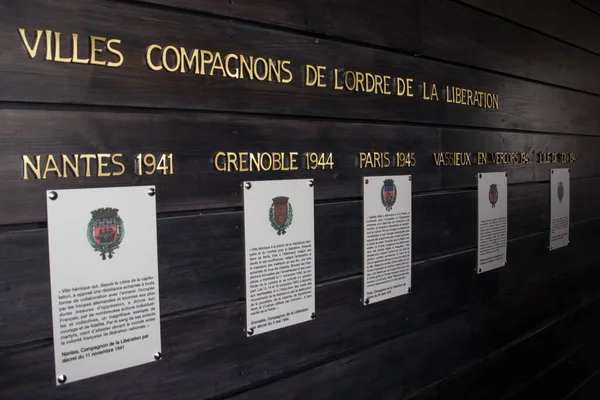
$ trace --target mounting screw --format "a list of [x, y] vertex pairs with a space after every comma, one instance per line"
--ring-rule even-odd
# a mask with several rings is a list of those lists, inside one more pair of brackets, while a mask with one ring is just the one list
[[246, 182], [244, 185], [244, 187], [248, 190], [250, 190], [252, 186], [253, 185], [249, 182]]
[[411, 293], [411, 287], [408, 288], [408, 293]]
[[365, 305], [368, 305], [370, 302], [369, 298], [366, 298], [364, 302]]
[[365, 179], [365, 184], [368, 184], [369, 182], [369, 180], [367, 179]]
[[313, 181], [312, 179], [308, 181], [308, 185], [309, 187], [313, 187], [314, 185], [314, 179]]
[[479, 179], [482, 179], [482, 174], [479, 174]]
[[481, 273], [482, 271], [481, 267], [480, 269], [479, 267], [478, 272]]
[[553, 250], [555, 248], [552, 246], [550, 246], [550, 250]]
[[509, 176], [508, 175], [506, 171], [505, 173], [505, 177]]
[[62, 374], [57, 377], [58, 383], [63, 384], [67, 382], [67, 376]]
[[[58, 193], [56, 191], [52, 191], [48, 193], [48, 195], [49, 199], [54, 201], [55, 200], [58, 198]], [[63, 376], [62, 374], [61, 376]]]
[[150, 197], [155, 196], [156, 192], [156, 189], [154, 188], [149, 188], [147, 192]]
[[412, 181], [412, 175], [409, 175], [408, 178], [409, 181]]
[[162, 354], [161, 352], [158, 352], [154, 353], [154, 358], [157, 362], [158, 361], [162, 359]]
[[316, 314], [314, 311], [311, 315], [311, 319], [315, 319], [316, 318]]
[[551, 173], [552, 174], [554, 174], [554, 170], [552, 168]]
[[251, 328], [246, 331], [246, 332], [248, 336], [252, 336], [254, 332], [254, 328]]

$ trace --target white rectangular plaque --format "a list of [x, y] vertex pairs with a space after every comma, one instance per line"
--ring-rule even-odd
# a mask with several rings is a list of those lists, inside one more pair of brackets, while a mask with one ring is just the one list
[[405, 176], [387, 176], [367, 177], [363, 178], [363, 236], [364, 240], [363, 263], [364, 267], [363, 282], [363, 304], [367, 305], [409, 293], [411, 282], [411, 240], [412, 224], [411, 205], [412, 193], [411, 176]]
[[570, 204], [570, 173], [569, 169], [550, 169], [550, 176], [550, 239], [549, 248], [551, 251], [568, 245], [569, 243]]
[[311, 320], [315, 312], [315, 257], [314, 234], [314, 192], [312, 180], [301, 179], [295, 180], [256, 181], [244, 183], [244, 197], [246, 296], [246, 332], [248, 336], [260, 334]]
[[484, 272], [504, 266], [506, 264], [507, 242], [507, 174], [504, 172], [497, 172], [493, 173], [482, 173], [478, 174], [478, 240], [477, 269], [478, 273]]
[[57, 384], [64, 384], [153, 361], [160, 356], [161, 349], [156, 219], [156, 202], [154, 186], [93, 189], [57, 190], [47, 192], [48, 234], [56, 380]]

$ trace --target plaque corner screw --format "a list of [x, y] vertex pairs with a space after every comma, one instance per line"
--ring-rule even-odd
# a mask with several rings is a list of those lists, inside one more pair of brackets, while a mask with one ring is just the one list
[[308, 185], [309, 187], [313, 187], [314, 185], [314, 179], [313, 181], [312, 179], [308, 181]]
[[153, 197], [154, 196], [156, 195], [156, 189], [154, 188], [149, 188], [147, 192], [149, 196]]
[[554, 170], [552, 168], [551, 170], [551, 174], [554, 174]]
[[507, 171], [506, 173], [505, 171], [505, 177], [509, 176], [508, 175]]
[[412, 181], [412, 175], [409, 175], [408, 178], [409, 181]]
[[245, 189], [250, 190], [252, 186], [253, 185], [249, 182], [245, 182], [244, 185]]
[[157, 362], [158, 361], [162, 359], [162, 354], [161, 352], [158, 352], [154, 353], [154, 358]]
[[317, 313], [313, 312], [311, 314], [311, 319], [315, 319], [316, 318], [316, 314]]
[[369, 298], [366, 298], [364, 302], [365, 305], [369, 305], [370, 301]]
[[367, 179], [365, 179], [365, 184], [369, 184], [369, 180]]
[[67, 376], [62, 374], [57, 377], [58, 383], [63, 384], [67, 382]]
[[251, 328], [246, 331], [247, 335], [248, 336], [252, 336], [254, 333], [254, 328]]
[[58, 193], [55, 191], [50, 191], [48, 194], [49, 199], [54, 201], [55, 200], [58, 198]]
[[482, 174], [479, 174], [479, 179], [482, 179]]
[[411, 293], [412, 290], [410, 286], [408, 289], [408, 293]]
[[479, 267], [478, 272], [481, 273], [482, 271], [481, 267], [480, 269]]

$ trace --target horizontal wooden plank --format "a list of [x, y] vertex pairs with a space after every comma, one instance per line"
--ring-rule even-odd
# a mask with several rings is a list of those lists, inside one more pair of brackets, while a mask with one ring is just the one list
[[600, 368], [585, 382], [578, 388], [565, 398], [564, 400], [585, 400], [594, 399], [600, 397]]
[[[243, 212], [222, 213], [158, 219], [159, 264], [162, 314], [166, 315], [192, 308], [199, 308], [244, 298]], [[51, 336], [50, 291], [48, 265], [47, 230], [40, 229], [28, 231], [8, 231], [0, 234], [0, 288], [0, 304], [9, 304], [0, 317], [0, 347]], [[417, 196], [413, 198], [413, 258], [415, 262], [450, 253], [474, 248], [476, 244], [476, 190], [460, 192]], [[317, 283], [362, 273], [362, 202], [350, 202], [318, 205], [315, 209], [316, 263]], [[548, 209], [549, 200], [548, 184], [510, 186], [509, 196], [508, 233], [510, 239], [532, 234], [548, 229]], [[600, 179], [572, 180], [571, 209], [571, 225], [595, 218], [595, 206], [600, 200]], [[540, 252], [545, 252], [545, 244], [520, 256], [535, 264]], [[508, 288], [513, 282], [521, 282], [506, 270], [500, 282]], [[534, 273], [535, 269], [523, 271], [512, 269], [514, 273]]]
[[600, 3], [596, 0], [571, 0], [574, 2], [585, 8], [592, 13], [596, 14], [600, 16]]
[[274, 0], [219, 2], [207, 0], [147, 0], [142, 2], [163, 5], [188, 10], [211, 13], [336, 37], [450, 61], [599, 94], [600, 90], [600, 80], [595, 72], [600, 68], [600, 58], [570, 45], [455, 2], [430, 0], [417, 1], [407, 0], [379, 0], [356, 2], [350, 8], [344, 0], [308, 0], [303, 7], [298, 7], [293, 0], [278, 1]]
[[534, 395], [546, 398], [554, 398], [561, 399], [566, 397], [589, 378], [597, 370], [600, 365], [598, 358], [600, 355], [600, 343], [596, 340], [569, 355], [555, 365], [551, 366], [545, 371], [541, 371], [541, 375], [532, 380], [529, 384], [519, 390], [511, 396], [505, 398], [515, 400], [531, 399]]
[[[0, 17], [0, 44], [5, 55], [0, 60], [0, 71], [4, 77], [0, 101], [81, 104], [246, 112], [318, 117], [400, 121], [535, 131], [598, 135], [600, 98], [593, 96], [415, 57], [328, 40], [316, 40], [307, 36], [171, 10], [149, 8], [135, 4], [82, 0], [75, 3], [59, 3], [49, 0], [32, 0], [26, 3], [13, 3]], [[289, 61], [294, 79], [288, 84], [212, 76], [151, 71], [144, 65], [147, 48], [155, 43], [164, 47], [171, 45], [188, 49], [205, 48], [225, 54], [229, 52]], [[43, 49], [45, 41], [40, 41], [40, 54], [31, 59], [17, 31], [22, 27], [32, 36], [41, 26], [65, 34], [78, 33], [81, 38], [96, 35], [120, 40], [124, 63], [118, 68], [45, 61]], [[333, 90], [333, 72], [335, 68], [414, 79], [415, 97]], [[447, 85], [499, 94], [499, 110], [445, 103], [442, 90]], [[306, 87], [301, 80], [305, 64], [323, 65], [329, 68], [324, 74], [327, 88]], [[420, 98], [422, 82], [438, 85], [443, 101], [427, 101]], [[70, 47], [62, 50], [68, 55]]]
[[[0, 386], [4, 397], [15, 398], [79, 397], [83, 395], [108, 397], [126, 394], [129, 399], [156, 398], [166, 395], [184, 397], [191, 395], [202, 398], [249, 387], [331, 359], [443, 320], [471, 306], [472, 311], [442, 327], [434, 327], [429, 332], [436, 332], [437, 351], [471, 358], [501, 346], [536, 328], [540, 324], [572, 309], [598, 294], [595, 285], [600, 269], [582, 267], [598, 256], [594, 252], [586, 252], [595, 241], [591, 233], [598, 229], [597, 221], [573, 232], [572, 244], [564, 252], [540, 253], [536, 265], [521, 261], [521, 254], [543, 246], [547, 241], [546, 235], [536, 235], [513, 241], [509, 245], [509, 265], [500, 270], [523, 269], [519, 289], [486, 305], [482, 302], [499, 294], [498, 278], [503, 272], [498, 270], [480, 275], [474, 274], [475, 251], [466, 252], [420, 264], [413, 272], [413, 293], [369, 307], [362, 307], [357, 298], [362, 280], [358, 276], [317, 287], [317, 317], [314, 321], [247, 339], [242, 331], [244, 310], [243, 302], [191, 312], [164, 320], [162, 326], [164, 361], [114, 373], [57, 389], [54, 385], [52, 348], [50, 343], [33, 344], [16, 349], [6, 349], [0, 360], [0, 367], [5, 373], [0, 376]], [[549, 276], [565, 270], [570, 272], [541, 283], [528, 283], [528, 272], [543, 271]], [[469, 345], [445, 347], [449, 340], [438, 340], [451, 332], [467, 336]], [[416, 357], [411, 345], [404, 342], [402, 361]], [[416, 337], [432, 337], [418, 333]]]
[[[504, 399], [515, 393], [520, 392], [527, 382], [531, 381], [551, 366], [560, 362], [566, 358], [570, 359], [570, 355], [592, 350], [593, 340], [598, 335], [600, 327], [597, 322], [592, 320], [593, 315], [584, 312], [579, 314], [575, 323], [569, 318], [558, 321], [544, 329], [522, 338], [517, 342], [499, 350], [473, 363], [408, 398], [412, 400], [426, 400], [454, 398], [459, 399]], [[562, 398], [553, 393], [549, 398]], [[557, 382], [565, 383], [565, 379], [558, 379]], [[564, 385], [568, 388], [572, 385]]]
[[[539, 182], [548, 181], [548, 168], [570, 167], [572, 178], [600, 176], [600, 160], [596, 155], [600, 147], [600, 137], [569, 136], [435, 128], [385, 124], [377, 125], [340, 122], [321, 122], [211, 114], [203, 115], [184, 113], [141, 113], [0, 110], [2, 129], [0, 136], [0, 191], [0, 208], [12, 211], [0, 214], [0, 225], [44, 221], [46, 216], [46, 190], [95, 187], [141, 185], [157, 185], [158, 193], [157, 202], [159, 212], [185, 211], [201, 209], [242, 206], [241, 184], [245, 180], [300, 178], [315, 178], [315, 196], [317, 200], [361, 197], [361, 180], [363, 176], [387, 174], [412, 174], [414, 192], [475, 187], [475, 173], [490, 171], [508, 171], [508, 183]], [[218, 151], [245, 152], [333, 152], [335, 165], [333, 170], [312, 170], [230, 173], [218, 172], [211, 161]], [[433, 154], [438, 151], [536, 152], [577, 152], [578, 161], [570, 164], [535, 164], [468, 167], [435, 167]], [[59, 155], [92, 154], [123, 154], [121, 161], [127, 170], [121, 176], [85, 178], [85, 161], [80, 161], [80, 177], [75, 179], [69, 170], [67, 178], [59, 178], [55, 172], [48, 172], [46, 180], [35, 180], [31, 168], [27, 167], [28, 180], [23, 180], [24, 172], [23, 154], [35, 162], [35, 155], [40, 155], [41, 170], [46, 167], [49, 155], [54, 155], [61, 170], [63, 166]], [[358, 152], [415, 152], [417, 165], [409, 168], [357, 168]], [[134, 170], [134, 159], [138, 153], [173, 153], [174, 175], [138, 176]], [[91, 175], [97, 175], [97, 160], [92, 160]], [[117, 172], [121, 169], [116, 166], [111, 170]]]
[[[288, 399], [295, 398], [412, 398], [412, 394], [480, 357], [499, 348], [528, 333], [543, 336], [546, 330], [571, 330], [574, 336], [586, 336], [599, 330], [597, 319], [600, 315], [600, 305], [598, 299], [571, 312], [565, 317], [555, 318], [566, 310], [561, 307], [551, 312], [536, 313], [546, 308], [544, 295], [553, 298], [558, 293], [530, 293], [524, 292], [512, 297], [495, 299], [492, 304], [473, 309], [419, 331], [394, 339], [290, 377], [239, 395], [235, 399], [274, 398]], [[497, 398], [493, 395], [489, 397], [472, 397], [489, 399]], [[585, 273], [574, 280], [585, 279]], [[570, 282], [575, 288], [578, 282]], [[595, 276], [599, 274], [587, 270]]]
[[596, 53], [600, 55], [600, 30], [597, 17], [571, 0], [554, 0], [546, 1], [544, 8], [535, 0], [512, 0], [499, 2], [492, 0], [459, 0], [462, 2], [518, 23]]

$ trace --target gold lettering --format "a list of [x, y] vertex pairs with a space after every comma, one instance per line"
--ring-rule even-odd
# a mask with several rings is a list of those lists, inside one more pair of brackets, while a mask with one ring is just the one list
[[109, 158], [110, 160], [110, 154], [99, 154], [97, 155], [98, 163], [98, 171], [97, 176], [100, 177], [106, 177], [111, 176], [111, 172], [104, 172], [104, 168], [108, 167], [108, 162], [103, 162], [104, 159], [108, 160]]
[[106, 66], [114, 68], [119, 67], [123, 64], [124, 60], [124, 57], [122, 53], [117, 49], [111, 46], [118, 45], [121, 43], [121, 40], [117, 39], [110, 39], [107, 43], [107, 51], [112, 54], [118, 57], [120, 61], [114, 62], [108, 62]]
[[226, 154], [223, 152], [219, 152], [215, 155], [214, 160], [214, 166], [217, 171], [222, 172], [226, 172], [227, 170], [227, 166], [225, 160], [221, 165], [220, 160], [221, 158], [225, 158]]
[[479, 165], [483, 165], [487, 164], [487, 155], [486, 153], [478, 152], [477, 155], [477, 164]]
[[[345, 86], [347, 90], [353, 91], [355, 90], [357, 86], [356, 81], [356, 77], [354, 72], [352, 71], [348, 71], [344, 73], [345, 82]], [[352, 76], [351, 77], [352, 86], [348, 83], [348, 76]]]
[[492, 108], [499, 109], [499, 96], [498, 94], [494, 94], [493, 96], [492, 103]]
[[[269, 74], [267, 61], [264, 58], [260, 57], [254, 60], [254, 75], [257, 80], [262, 81], [266, 80]], [[260, 76], [259, 72], [261, 69], [264, 73], [264, 75]], [[259, 61], [263, 64], [262, 68], [259, 68]]]
[[360, 90], [361, 92], [365, 92], [364, 79], [364, 74], [361, 72], [357, 71], [355, 74], [356, 78], [356, 91], [359, 91], [359, 84], [361, 88]]
[[246, 71], [248, 75], [248, 79], [253, 80], [254, 78], [253, 67], [253, 58], [251, 55], [248, 62], [248, 60], [246, 60], [245, 56], [241, 55], [240, 58], [240, 78], [244, 80], [244, 71]]
[[248, 161], [248, 152], [241, 152], [237, 155], [239, 155], [239, 171], [242, 172], [248, 172], [248, 170], [249, 170], [247, 165]]
[[19, 32], [22, 40], [29, 55], [32, 59], [36, 57], [40, 42], [43, 34], [43, 30], [37, 30], [36, 32], [36, 36], [35, 43], [33, 47], [31, 47], [28, 41], [25, 33], [25, 29], [21, 28], [20, 27]]
[[276, 82], [280, 82], [281, 80], [281, 61], [278, 60], [276, 66], [273, 60], [269, 58], [268, 60], [269, 66], [269, 81], [273, 81], [273, 74], [276, 78]]
[[471, 89], [467, 90], [467, 103], [468, 105], [472, 105], [473, 103], [473, 93]]
[[188, 56], [187, 50], [183, 47], [181, 47], [180, 50], [182, 62], [181, 63], [180, 73], [185, 73], [187, 68], [190, 72], [193, 68], [195, 74], [199, 74], [200, 72], [199, 57], [199, 53], [198, 49], [194, 49], [190, 58], [189, 54]]
[[367, 72], [367, 73], [364, 74], [365, 78], [365, 91], [369, 93], [370, 93], [374, 92], [375, 88], [375, 79], [373, 75], [373, 74]]
[[288, 74], [288, 77], [281, 80], [282, 83], [286, 84], [292, 81], [293, 75], [291, 71], [288, 67], [292, 63], [289, 61], [284, 61], [281, 63], [281, 67], [284, 72]]
[[225, 67], [227, 75], [232, 78], [239, 78], [239, 69], [236, 65], [235, 69], [235, 73], [231, 72], [230, 66], [230, 62], [233, 58], [237, 61], [239, 57], [237, 55], [233, 54], [228, 54], [225, 59]]
[[41, 179], [41, 164], [40, 166], [41, 159], [40, 155], [35, 156], [35, 161], [36, 159], [35, 165], [27, 155], [23, 155], [23, 179], [28, 181], [29, 177], [28, 172], [28, 167], [31, 171], [36, 179]]
[[86, 160], [86, 172], [85, 177], [90, 177], [91, 175], [91, 159], [96, 159], [96, 155], [94, 154], [82, 154], [81, 153], [80, 158]]
[[426, 82], [423, 82], [423, 99], [426, 100], [432, 100], [427, 96], [426, 89]]
[[293, 171], [298, 170], [299, 168], [297, 164], [297, 160], [298, 152], [290, 152], [290, 170]]
[[72, 172], [74, 177], [79, 177], [79, 158], [78, 154], [74, 155], [74, 162], [71, 162], [70, 158], [66, 155], [62, 154], [63, 168], [63, 177], [66, 178], [68, 177], [68, 167]]
[[375, 93], [383, 94], [384, 93], [383, 84], [383, 77], [379, 75], [375, 75]]
[[201, 66], [201, 75], [205, 75], [205, 68], [206, 64], [210, 64], [213, 62], [214, 58], [212, 52], [205, 50], [201, 50], [200, 52], [200, 56], [202, 61]]
[[317, 87], [326, 87], [326, 84], [323, 82], [322, 81], [324, 78], [324, 71], [326, 71], [326, 67], [324, 66], [317, 66]]
[[361, 152], [359, 152], [359, 168], [365, 168], [365, 162], [367, 158], [367, 153]]
[[414, 92], [412, 92], [413, 88], [413, 80], [412, 78], [408, 78], [407, 80], [406, 78], [407, 90], [407, 97], [412, 97], [414, 96]]
[[397, 94], [397, 96], [404, 96], [406, 92], [406, 83], [404, 79], [399, 77], [396, 78], [397, 82], [396, 88]]
[[466, 103], [467, 97], [467, 92], [465, 88], [461, 89], [461, 96], [462, 100], [461, 104], [463, 105], [467, 105], [467, 101]]
[[50, 172], [54, 172], [59, 178], [62, 177], [61, 171], [56, 163], [56, 162], [53, 155], [49, 155], [47, 161], [46, 165], [42, 179], [47, 179], [47, 174]]
[[444, 158], [444, 154], [442, 153], [433, 153], [434, 161], [435, 165], [438, 166], [443, 166], [445, 165]]
[[48, 61], [52, 61], [52, 32], [51, 30], [47, 30], [45, 31], [46, 41], [46, 60]]
[[54, 60], [55, 62], [70, 63], [72, 60], [72, 58], [62, 58], [60, 52], [61, 54], [61, 46], [60, 35], [62, 35], [58, 32], [54, 32], [55, 44], [55, 51]]
[[[261, 153], [260, 156], [260, 164], [263, 171], [267, 171], [271, 170], [273, 163], [273, 161], [270, 153]], [[269, 162], [268, 167], [265, 167], [265, 163], [264, 160], [266, 157]]]
[[384, 94], [389, 95], [392, 93], [390, 89], [390, 81], [391, 77], [386, 75], [386, 76], [383, 77], [384, 83], [383, 81], [384, 86], [384, 90], [383, 92]]
[[214, 77], [214, 73], [215, 69], [217, 69], [221, 71], [221, 76], [226, 76], [225, 69], [224, 67], [222, 58], [219, 52], [216, 52], [214, 58], [214, 62], [213, 64], [209, 75]]
[[308, 63], [305, 67], [305, 86], [311, 87], [315, 85], [317, 82], [317, 69], [313, 66], [309, 64]]
[[104, 66], [106, 63], [106, 61], [98, 61], [96, 57], [96, 53], [101, 53], [103, 50], [103, 48], [98, 48], [97, 45], [98, 42], [103, 43], [107, 40], [103, 37], [91, 36], [90, 35], [91, 49], [90, 56], [91, 56], [90, 60], [90, 64], [95, 65], [99, 65]]
[[282, 160], [282, 153], [273, 153], [272, 155], [273, 165], [272, 167], [274, 171], [278, 171], [282, 170], [283, 163]]
[[[181, 65], [181, 56], [177, 48], [173, 46], [169, 46], [165, 47], [162, 53], [162, 64], [165, 69], [169, 72], [174, 72], [179, 70]], [[175, 64], [173, 67], [170, 67], [168, 60], [169, 60], [168, 53], [170, 51], [174, 52]]]
[[334, 69], [334, 89], [337, 90], [342, 90], [344, 89], [343, 86], [339, 85], [338, 82], [338, 69]]
[[390, 166], [391, 165], [391, 161], [389, 157], [389, 152], [385, 152], [384, 154], [383, 152], [383, 162], [382, 167], [386, 168]]
[[82, 64], [88, 64], [90, 60], [88, 59], [90, 58], [84, 59], [80, 59], [78, 55], [79, 47], [79, 35], [77, 34], [72, 34], [73, 42], [73, 56], [72, 61], [73, 63]]
[[[229, 172], [233, 170], [238, 171], [237, 160], [237, 155], [236, 153], [228, 152], [227, 155], [227, 163], [228, 163], [227, 167], [227, 171]], [[232, 167], [233, 165], [233, 169]]]
[[250, 171], [260, 171], [260, 158], [255, 155], [257, 154], [253, 153], [250, 153]]
[[120, 176], [124, 174], [125, 170], [125, 165], [116, 158], [122, 158], [124, 154], [120, 153], [115, 153], [117, 154], [113, 154], [111, 160], [113, 164], [118, 166], [120, 167], [120, 171], [111, 173], [114, 176]]
[[152, 59], [152, 54], [151, 54], [153, 50], [157, 50], [161, 51], [162, 47], [156, 44], [155, 44], [148, 46], [146, 53], [146, 63], [149, 68], [154, 71], [158, 71], [163, 69], [162, 65], [157, 65], [153, 64]]

